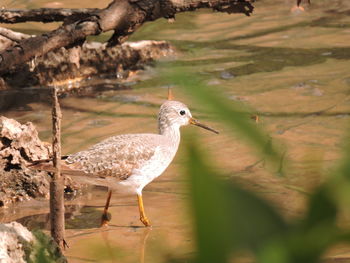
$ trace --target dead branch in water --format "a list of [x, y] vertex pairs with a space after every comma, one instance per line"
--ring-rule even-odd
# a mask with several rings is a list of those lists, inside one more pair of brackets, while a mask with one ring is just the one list
[[85, 8], [78, 9], [58, 8], [41, 8], [39, 9], [31, 9], [27, 10], [21, 9], [4, 9], [0, 10], [0, 23], [17, 23], [33, 21], [34, 22], [41, 22], [45, 23], [54, 22], [64, 21], [68, 17], [75, 18], [76, 20], [84, 18], [93, 14], [101, 9]]
[[52, 112], [53, 134], [52, 148], [53, 150], [53, 163], [55, 170], [52, 180], [50, 184], [50, 215], [51, 231], [51, 235], [60, 248], [64, 250], [65, 243], [64, 239], [65, 233], [64, 208], [64, 183], [63, 178], [61, 175], [61, 120], [62, 116], [58, 100], [56, 88], [54, 86], [52, 94]]
[[[124, 43], [118, 46], [108, 47], [104, 44], [97, 42], [85, 42], [82, 47], [78, 46], [69, 49], [61, 48], [54, 52], [50, 52], [23, 65], [20, 71], [16, 71], [5, 75], [2, 84], [0, 79], [0, 89], [10, 89], [14, 87], [18, 88], [46, 86], [60, 86], [59, 92], [66, 92], [73, 89], [82, 88], [91, 85], [98, 85], [98, 78], [103, 81], [107, 78], [118, 78], [113, 83], [117, 86], [130, 77], [135, 78], [134, 74], [152, 64], [156, 60], [165, 57], [174, 57], [176, 52], [175, 48], [165, 41], [139, 41], [131, 43]], [[7, 108], [15, 98], [10, 94], [4, 93], [0, 94], [0, 111]], [[25, 97], [26, 103], [37, 98]], [[43, 96], [42, 100], [47, 100]]]
[[18, 42], [24, 39], [26, 39], [32, 37], [34, 37], [33, 36], [25, 34], [18, 32], [13, 31], [9, 29], [3, 28], [0, 27], [0, 36], [2, 36], [14, 42]]
[[91, 13], [88, 17], [81, 18], [77, 20], [72, 20], [68, 19], [64, 24], [52, 32], [20, 41], [18, 44], [0, 53], [0, 73], [5, 73], [10, 71], [35, 57], [41, 56], [49, 52], [62, 47], [68, 47], [76, 43], [83, 43], [86, 37], [91, 35], [95, 35], [112, 30], [115, 32], [109, 41], [109, 45], [114, 45], [119, 44], [127, 39], [127, 37], [131, 34], [144, 23], [148, 21], [153, 21], [161, 17], [168, 18], [174, 18], [175, 14], [180, 12], [193, 11], [200, 8], [209, 8], [215, 11], [230, 13], [242, 13], [249, 15], [253, 12], [252, 0], [161, 0], [114, 0], [109, 6], [96, 12]]
[[7, 48], [16, 44], [22, 40], [25, 39], [32, 37], [34, 37], [34, 35], [29, 35], [18, 32], [8, 29], [0, 27], [0, 51], [7, 49]]

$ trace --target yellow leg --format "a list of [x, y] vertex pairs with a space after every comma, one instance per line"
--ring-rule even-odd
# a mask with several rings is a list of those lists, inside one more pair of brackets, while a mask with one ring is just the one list
[[108, 209], [110, 204], [111, 194], [112, 196], [112, 191], [110, 190], [109, 189], [107, 198], [103, 213], [101, 219], [101, 227], [103, 226], [107, 226], [109, 221], [108, 214]]
[[151, 226], [151, 224], [146, 215], [145, 214], [143, 203], [142, 195], [140, 194], [137, 195], [138, 201], [138, 203], [140, 215], [140, 219], [143, 224], [148, 227], [149, 226]]

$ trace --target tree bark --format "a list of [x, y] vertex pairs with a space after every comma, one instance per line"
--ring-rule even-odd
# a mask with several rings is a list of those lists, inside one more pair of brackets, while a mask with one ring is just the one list
[[216, 11], [231, 13], [243, 13], [247, 15], [253, 12], [252, 0], [114, 0], [109, 6], [90, 15], [82, 19], [71, 21], [67, 21], [57, 29], [47, 34], [23, 40], [16, 45], [0, 53], [0, 74], [8, 72], [28, 61], [35, 57], [42, 56], [50, 51], [55, 50], [61, 47], [66, 47], [78, 42], [83, 42], [88, 35], [96, 35], [107, 31], [114, 30], [114, 35], [109, 43], [118, 44], [124, 40], [146, 21], [152, 21], [162, 17], [169, 18], [173, 18], [176, 13], [195, 10], [199, 8], [210, 8]]
[[76, 20], [85, 18], [99, 11], [101, 9], [84, 8], [80, 9], [54, 8], [42, 8], [38, 9], [32, 9], [28, 10], [16, 9], [4, 9], [0, 10], [0, 23], [7, 23], [11, 24], [16, 23], [27, 22], [31, 21], [36, 22], [41, 22], [45, 23], [54, 22], [64, 21], [68, 17], [75, 18]]
[[56, 88], [53, 88], [52, 101], [52, 111], [53, 133], [53, 140], [52, 144], [53, 152], [53, 165], [55, 169], [52, 180], [50, 184], [50, 212], [51, 234], [54, 240], [61, 249], [64, 249], [65, 242], [64, 239], [65, 226], [64, 215], [64, 183], [63, 178], [61, 175], [61, 162], [60, 164], [61, 156], [61, 136], [60, 132], [61, 126], [61, 120], [62, 116], [58, 100]]
[[24, 39], [26, 39], [34, 36], [29, 35], [18, 32], [12, 31], [12, 30], [0, 27], [0, 52], [17, 43]]
[[[118, 46], [108, 47], [104, 44], [97, 42], [85, 42], [82, 47], [78, 46], [69, 49], [61, 48], [54, 52], [50, 52], [40, 57], [34, 59], [22, 66], [21, 70], [6, 74], [3, 79], [2, 84], [0, 79], [0, 90], [3, 89], [34, 87], [59, 86], [61, 92], [74, 92], [78, 90], [80, 95], [88, 95], [91, 89], [84, 90], [84, 86], [97, 87], [107, 78], [115, 80], [108, 86], [115, 88], [128, 88], [123, 86], [123, 82], [135, 73], [143, 69], [148, 65], [152, 65], [155, 60], [165, 57], [173, 57], [176, 51], [175, 48], [165, 41], [139, 41], [131, 43], [124, 43]], [[34, 96], [25, 96], [17, 99], [15, 93], [0, 93], [0, 111], [5, 109], [14, 103], [29, 103], [34, 100], [39, 100]], [[47, 101], [47, 96], [42, 96], [40, 100]], [[71, 89], [75, 87], [78, 89]]]
[[0, 36], [2, 36], [14, 42], [20, 42], [21, 40], [29, 38], [34, 36], [25, 34], [18, 32], [13, 31], [9, 29], [3, 28], [0, 27]]

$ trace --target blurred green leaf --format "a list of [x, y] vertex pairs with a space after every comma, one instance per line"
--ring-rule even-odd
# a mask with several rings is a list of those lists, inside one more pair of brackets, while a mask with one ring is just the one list
[[276, 237], [284, 234], [287, 229], [284, 220], [266, 202], [249, 192], [239, 188], [230, 182], [219, 180], [212, 170], [208, 166], [208, 161], [204, 159], [193, 137], [190, 144], [187, 148], [189, 149], [188, 173], [191, 179], [191, 190], [193, 201], [193, 207], [196, 221], [198, 246], [199, 252], [198, 257], [198, 262], [227, 262], [231, 250], [241, 248], [248, 248], [254, 250], [258, 250], [261, 245]]
[[[232, 252], [247, 251], [252, 252], [259, 263], [314, 263], [321, 262], [325, 251], [331, 246], [339, 242], [350, 242], [350, 234], [338, 228], [336, 221], [339, 213], [338, 207], [340, 198], [334, 196], [338, 191], [349, 200], [350, 194], [346, 194], [350, 186], [350, 146], [344, 156], [344, 160], [337, 173], [310, 195], [305, 214], [297, 219], [287, 223], [266, 201], [245, 190], [229, 181], [224, 181], [210, 167], [210, 161], [203, 156], [204, 154], [192, 136], [189, 140], [188, 166], [187, 170], [190, 180], [193, 208], [195, 219], [198, 249], [197, 262], [229, 262]], [[282, 155], [275, 147], [271, 138], [255, 125], [248, 117], [248, 112], [244, 110], [242, 105], [233, 101], [229, 101], [221, 95], [219, 91], [210, 89], [197, 75], [177, 69], [162, 74], [165, 79], [187, 91], [200, 104], [205, 105], [210, 112], [216, 113], [217, 118], [224, 122], [234, 132], [238, 131], [245, 138], [258, 150], [282, 167], [285, 151]]]
[[[328, 180], [325, 184], [328, 187], [329, 191], [339, 204], [346, 204], [347, 207], [349, 207], [350, 197], [350, 154], [350, 136], [345, 136], [344, 141], [344, 151], [338, 168], [331, 175]], [[349, 209], [347, 212], [349, 213]]]
[[[248, 249], [256, 255], [258, 262], [265, 263], [315, 263], [319, 261], [327, 248], [340, 240], [339, 232], [335, 224], [337, 209], [335, 205], [325, 189], [321, 188], [310, 198], [310, 209], [301, 224], [287, 224], [273, 208], [262, 199], [230, 182], [219, 179], [219, 175], [214, 173], [210, 166], [210, 161], [203, 156], [203, 152], [192, 136], [189, 147], [188, 173], [190, 177], [192, 200], [197, 233], [198, 254], [197, 262], [228, 262], [232, 252], [239, 249]], [[343, 236], [342, 240], [348, 241], [349, 236]]]
[[290, 256], [285, 242], [280, 242], [280, 240], [274, 240], [274, 241], [267, 243], [265, 243], [262, 249], [258, 251], [257, 256], [257, 261], [260, 263], [292, 263], [290, 260]]
[[308, 210], [303, 223], [303, 228], [307, 229], [313, 227], [318, 224], [322, 224], [326, 223], [330, 225], [330, 226], [334, 226], [336, 220], [337, 212], [337, 206], [333, 198], [330, 197], [330, 193], [326, 186], [321, 186], [311, 196], [309, 201]]
[[283, 237], [264, 244], [258, 252], [257, 257], [259, 263], [315, 263], [320, 262], [327, 248], [338, 240], [336, 228], [331, 227], [327, 224], [318, 224], [312, 228], [304, 229], [295, 228], [292, 224], [289, 224], [287, 233]]
[[350, 141], [350, 136], [346, 136], [344, 139], [345, 143], [344, 141], [345, 148], [344, 146], [344, 152], [342, 158], [343, 159], [338, 171], [337, 171], [336, 175], [339, 176], [341, 176], [350, 181]]

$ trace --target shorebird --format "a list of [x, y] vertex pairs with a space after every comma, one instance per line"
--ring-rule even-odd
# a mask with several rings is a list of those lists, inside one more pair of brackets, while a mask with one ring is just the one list
[[[189, 109], [186, 105], [181, 102], [173, 100], [170, 91], [168, 95], [168, 100], [161, 105], [158, 116], [158, 134], [147, 133], [139, 134], [126, 134], [114, 136], [106, 139], [94, 145], [88, 149], [64, 157], [61, 166], [62, 174], [70, 175], [82, 182], [98, 185], [107, 186], [109, 189], [108, 195], [101, 221], [101, 226], [108, 223], [107, 213], [112, 193], [116, 189], [130, 192], [137, 195], [138, 204], [141, 222], [146, 226], [152, 226], [145, 213], [142, 196], [142, 191], [145, 186], [162, 174], [172, 161], [178, 149], [180, 141], [180, 127], [191, 124], [195, 125], [213, 132], [218, 133], [217, 131], [201, 123], [197, 120], [193, 118]], [[52, 165], [43, 162], [32, 165], [33, 169], [52, 171]]]

